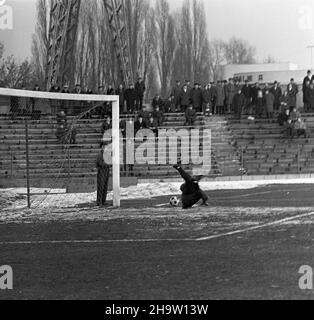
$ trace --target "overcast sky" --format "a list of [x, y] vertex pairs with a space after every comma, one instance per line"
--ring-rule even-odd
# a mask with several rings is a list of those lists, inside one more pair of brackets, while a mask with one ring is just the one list
[[[310, 50], [305, 49], [309, 45], [314, 45], [314, 0], [309, 0], [204, 0], [206, 9], [208, 27], [208, 31], [211, 38], [217, 38], [226, 39], [235, 36], [243, 38], [256, 47], [258, 59], [262, 60], [269, 55], [280, 61], [288, 61], [296, 63], [302, 68], [308, 68], [310, 65]], [[20, 59], [24, 58], [30, 55], [31, 38], [34, 28], [36, 13], [36, 0], [7, 0], [6, 4], [11, 5], [13, 9], [14, 21], [13, 30], [0, 30], [0, 40], [5, 43], [7, 54], [14, 54]], [[175, 7], [183, 1], [181, 0], [171, 0], [172, 6]]]

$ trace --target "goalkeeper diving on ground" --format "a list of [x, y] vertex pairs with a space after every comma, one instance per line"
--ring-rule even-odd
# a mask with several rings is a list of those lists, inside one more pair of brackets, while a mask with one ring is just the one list
[[201, 200], [202, 200], [202, 206], [209, 206], [208, 201], [208, 197], [205, 193], [205, 192], [200, 189], [199, 183], [202, 178], [202, 176], [195, 177], [191, 177], [188, 173], [184, 171], [180, 165], [174, 165], [174, 168], [178, 171], [185, 182], [180, 188], [182, 192], [182, 208], [185, 209], [189, 209], [191, 208]]

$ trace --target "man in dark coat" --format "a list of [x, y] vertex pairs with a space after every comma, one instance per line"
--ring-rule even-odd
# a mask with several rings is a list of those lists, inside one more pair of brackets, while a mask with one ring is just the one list
[[244, 108], [245, 104], [245, 98], [243, 94], [241, 89], [239, 89], [237, 93], [234, 95], [233, 102], [233, 107], [235, 112], [235, 116], [239, 119], [241, 119], [242, 112]]
[[197, 113], [202, 111], [202, 91], [199, 84], [197, 83], [195, 83], [194, 88], [191, 92], [191, 97], [193, 106]]
[[312, 73], [310, 69], [309, 71], [308, 69], [307, 74], [303, 81], [303, 89], [305, 88], [306, 84], [309, 80], [310, 83], [314, 77], [314, 75], [312, 78]]
[[179, 111], [180, 109], [180, 98], [182, 89], [181, 84], [182, 83], [178, 80], [177, 79], [175, 87], [173, 88], [171, 96], [172, 95], [174, 98], [174, 102], [173, 100], [175, 107], [176, 111]]
[[125, 92], [123, 84], [120, 84], [118, 89], [117, 89], [115, 93], [119, 96], [119, 106], [120, 114], [124, 114], [126, 113], [125, 102]]
[[256, 112], [258, 96], [258, 93], [261, 89], [259, 85], [259, 83], [255, 83], [255, 84], [251, 89], [251, 101], [253, 112], [254, 114], [254, 110]]
[[310, 81], [306, 81], [305, 86], [304, 84], [302, 91], [303, 91], [303, 95], [304, 111], [307, 112], [308, 112], [310, 108], [309, 109], [308, 93], [309, 89], [310, 91], [310, 86], [311, 82]]
[[110, 169], [109, 165], [105, 163], [104, 158], [104, 154], [106, 146], [103, 142], [101, 145], [102, 149], [96, 160], [97, 176], [97, 206], [102, 207], [106, 205], [109, 177], [110, 173]]
[[294, 79], [291, 79], [287, 89], [288, 93], [289, 100], [289, 104], [290, 112], [297, 106], [297, 102], [298, 86], [294, 83]]
[[137, 82], [135, 86], [136, 96], [136, 105], [137, 111], [141, 110], [142, 106], [143, 106], [143, 102], [144, 94], [146, 89], [144, 80], [140, 77], [139, 77]]
[[273, 95], [275, 99], [274, 106], [274, 111], [277, 112], [280, 110], [281, 100], [282, 94], [282, 90], [279, 85], [277, 81], [276, 82], [275, 80], [274, 85], [270, 90], [270, 91]]
[[179, 172], [181, 176], [185, 181], [185, 183], [181, 186], [182, 196], [182, 208], [185, 209], [189, 209], [191, 208], [201, 200], [203, 201], [202, 204], [204, 206], [208, 206], [208, 197], [201, 189], [199, 185], [199, 181], [200, 181], [202, 177], [194, 177], [196, 178], [191, 177], [188, 173], [183, 170], [180, 165], [175, 165], [174, 168], [175, 169]]
[[213, 98], [211, 94], [213, 92], [210, 90], [210, 86], [212, 85], [206, 85], [205, 84], [204, 89], [202, 92], [203, 112], [203, 114], [206, 116], [211, 116], [212, 112], [211, 114], [212, 104]]
[[135, 107], [137, 96], [135, 89], [133, 84], [131, 84], [129, 88], [125, 91], [125, 98], [127, 106], [127, 111], [129, 114], [133, 114], [135, 110]]
[[182, 90], [181, 91], [180, 98], [181, 112], [185, 112], [190, 105], [191, 103], [191, 99], [190, 90], [189, 90], [187, 85], [184, 85]]
[[252, 114], [251, 101], [251, 88], [247, 80], [246, 79], [245, 84], [242, 88], [242, 94], [243, 94], [245, 98], [244, 109], [244, 113], [248, 115], [250, 115]]
[[306, 99], [308, 103], [308, 111], [313, 112], [314, 110], [314, 84], [312, 83], [306, 91]]
[[234, 82], [232, 78], [230, 78], [228, 84], [224, 87], [225, 91], [226, 102], [227, 106], [227, 113], [230, 114], [231, 112], [233, 100], [235, 93], [236, 93], [235, 90]]

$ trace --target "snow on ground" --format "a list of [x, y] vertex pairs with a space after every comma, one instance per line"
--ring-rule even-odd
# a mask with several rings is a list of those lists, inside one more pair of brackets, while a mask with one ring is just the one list
[[[39, 189], [31, 188], [32, 197], [31, 195], [32, 208], [38, 209], [49, 208], [72, 208], [80, 205], [93, 204], [96, 200], [97, 192], [82, 194], [67, 194], [65, 190], [61, 189]], [[225, 190], [247, 190], [270, 185], [279, 184], [283, 185], [292, 184], [314, 184], [314, 179], [308, 178], [306, 179], [291, 179], [271, 180], [237, 181], [205, 181], [200, 184], [204, 191]], [[182, 183], [146, 183], [121, 189], [121, 200], [150, 199], [156, 197], [180, 194], [180, 187]], [[17, 189], [2, 189], [0, 192], [0, 210], [18, 210], [26, 207], [26, 188], [19, 188]], [[112, 200], [112, 192], [108, 194], [108, 201]]]

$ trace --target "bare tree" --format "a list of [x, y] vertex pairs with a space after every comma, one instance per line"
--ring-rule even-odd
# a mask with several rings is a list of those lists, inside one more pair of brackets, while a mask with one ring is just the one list
[[157, 27], [157, 48], [155, 56], [156, 57], [157, 67], [161, 84], [161, 95], [166, 96], [170, 88], [171, 75], [173, 71], [173, 64], [175, 56], [176, 49], [175, 28], [175, 22], [173, 17], [170, 12], [170, 8], [169, 4], [167, 0], [157, 0], [155, 12], [156, 12], [155, 19]]
[[32, 39], [32, 61], [34, 72], [39, 84], [44, 87], [46, 79], [46, 64], [47, 54], [49, 42], [48, 43], [49, 31], [49, 16], [51, 5], [51, 0], [37, 0], [37, 20], [35, 32]]
[[27, 87], [34, 85], [34, 77], [32, 71], [32, 65], [26, 60], [19, 64], [13, 56], [9, 56], [1, 63], [0, 68], [0, 86], [4, 87], [13, 88], [19, 88], [23, 85]]
[[277, 61], [273, 56], [269, 55], [263, 60], [263, 63], [267, 64], [276, 63]]
[[255, 63], [256, 61], [255, 57], [256, 53], [256, 48], [252, 46], [246, 41], [245, 40], [234, 37], [233, 37], [226, 43], [225, 48], [225, 57], [228, 64], [246, 64]]
[[126, 22], [129, 38], [129, 44], [131, 56], [133, 73], [135, 76], [138, 75], [139, 61], [139, 49], [141, 40], [140, 35], [143, 29], [143, 25], [145, 13], [145, 8], [150, 5], [147, 0], [129, 0], [125, 1], [126, 11]]
[[222, 40], [216, 39], [215, 39], [210, 42], [209, 53], [209, 60], [210, 76], [213, 81], [215, 81], [220, 80], [222, 75], [221, 72], [221, 66], [226, 63], [224, 62], [226, 61], [225, 56], [225, 44]]
[[182, 79], [182, 77], [188, 78], [192, 81], [207, 82], [209, 79], [209, 59], [210, 49], [207, 31], [207, 26], [204, 5], [201, 0], [185, 0], [180, 11], [177, 15], [175, 19], [178, 23], [177, 28], [177, 33], [178, 49], [176, 53], [176, 57], [174, 75]]

